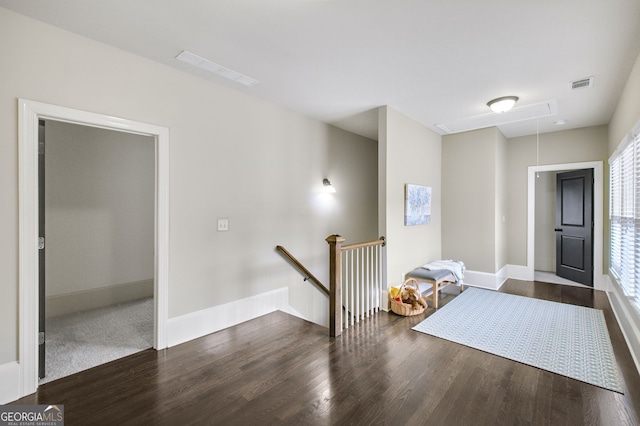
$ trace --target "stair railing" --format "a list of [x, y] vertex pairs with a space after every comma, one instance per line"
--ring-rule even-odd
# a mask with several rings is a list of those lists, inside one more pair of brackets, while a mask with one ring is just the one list
[[275, 248], [281, 253], [303, 273], [304, 277], [304, 281], [310, 281], [320, 290], [326, 295], [329, 296], [331, 291], [318, 279], [300, 262], [288, 251], [282, 246], [279, 245]]
[[345, 239], [339, 235], [330, 235], [326, 240], [330, 246], [329, 261], [330, 282], [329, 289], [289, 252], [282, 245], [275, 248], [303, 273], [305, 281], [310, 281], [320, 290], [329, 297], [329, 331], [331, 337], [341, 336], [343, 330], [376, 313], [381, 309], [386, 300], [382, 300], [382, 291], [385, 287], [384, 276], [386, 268], [386, 258], [384, 250], [386, 244], [384, 236], [377, 240], [347, 245], [343, 245]]
[[[354, 325], [363, 319], [378, 312], [385, 302], [381, 296], [381, 291], [385, 286], [384, 279], [385, 263], [386, 257], [384, 252], [385, 238], [381, 236], [378, 240], [342, 246], [346, 239], [338, 235], [331, 235], [326, 239], [330, 249], [330, 283], [329, 290], [330, 308], [329, 319], [330, 337], [336, 337], [341, 335], [343, 329]], [[343, 319], [343, 311], [346, 317]]]

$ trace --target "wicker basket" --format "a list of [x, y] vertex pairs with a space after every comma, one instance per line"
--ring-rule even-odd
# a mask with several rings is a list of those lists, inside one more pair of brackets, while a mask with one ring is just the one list
[[[426, 308], [420, 305], [417, 309], [413, 309], [411, 304], [403, 303], [400, 297], [400, 301], [393, 299], [389, 292], [389, 298], [391, 310], [395, 313], [402, 316], [411, 316], [420, 314], [424, 312], [425, 309]], [[417, 280], [411, 278], [407, 278], [401, 286], [398, 293], [400, 296], [406, 286], [414, 286], [419, 293], [419, 288]]]

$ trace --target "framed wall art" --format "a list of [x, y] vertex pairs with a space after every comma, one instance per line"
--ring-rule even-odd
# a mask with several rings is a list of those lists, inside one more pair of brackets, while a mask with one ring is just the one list
[[404, 222], [405, 226], [410, 226], [426, 224], [430, 223], [431, 207], [431, 196], [432, 188], [425, 186], [413, 184], [406, 184], [405, 189], [405, 211]]

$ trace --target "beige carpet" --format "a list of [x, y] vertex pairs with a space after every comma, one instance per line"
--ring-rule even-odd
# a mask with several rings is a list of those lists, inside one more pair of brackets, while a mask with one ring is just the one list
[[40, 380], [40, 385], [147, 349], [153, 346], [153, 299], [149, 298], [98, 309], [48, 318], [46, 325], [46, 377]]

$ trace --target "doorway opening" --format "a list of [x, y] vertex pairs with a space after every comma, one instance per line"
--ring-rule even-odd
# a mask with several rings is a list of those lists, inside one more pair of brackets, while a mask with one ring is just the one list
[[45, 335], [39, 342], [39, 385], [153, 347], [153, 286], [155, 142], [153, 137], [50, 120], [40, 120], [39, 143], [40, 170], [39, 175], [39, 237], [41, 241], [39, 274], [40, 288], [39, 332]]
[[[547, 282], [566, 285], [592, 287], [593, 283], [585, 285], [578, 280], [572, 280], [562, 276], [558, 270], [559, 260], [563, 256], [558, 256], [558, 238], [564, 226], [558, 224], [558, 194], [558, 189], [557, 185], [558, 177], [576, 172], [564, 170], [560, 171], [536, 172], [535, 221], [535, 263], [534, 267], [535, 281]], [[588, 216], [590, 230], [592, 211]], [[592, 271], [592, 261], [588, 266], [588, 270]], [[571, 247], [572, 252], [578, 253], [575, 247]], [[592, 247], [587, 247], [588, 252], [592, 253]], [[590, 173], [593, 169], [587, 169]]]
[[[605, 285], [602, 273], [603, 266], [603, 161], [592, 162], [575, 163], [538, 166], [532, 166], [528, 168], [528, 206], [527, 257], [527, 280], [536, 280], [536, 276], [541, 280], [568, 285], [581, 285], [558, 277], [553, 272], [536, 272], [536, 265], [540, 269], [553, 269], [539, 265], [549, 265], [549, 256], [539, 259], [541, 251], [540, 246], [545, 244], [538, 240], [544, 230], [539, 228], [548, 224], [536, 222], [536, 212], [538, 208], [536, 197], [536, 187], [540, 185], [549, 185], [548, 178], [552, 175], [555, 183], [555, 175], [559, 172], [563, 172], [584, 169], [592, 169], [594, 181], [593, 194], [593, 288], [597, 290], [603, 290]], [[555, 247], [552, 252], [555, 260]]]
[[153, 249], [153, 348], [162, 349], [167, 347], [168, 287], [168, 163], [168, 129], [164, 127], [27, 100], [19, 99], [19, 215], [20, 219], [19, 234], [19, 340], [20, 396], [34, 393], [38, 386], [38, 362], [39, 276], [38, 261], [39, 249], [38, 151], [38, 129], [40, 120], [48, 120], [147, 136], [153, 138], [154, 152]]

